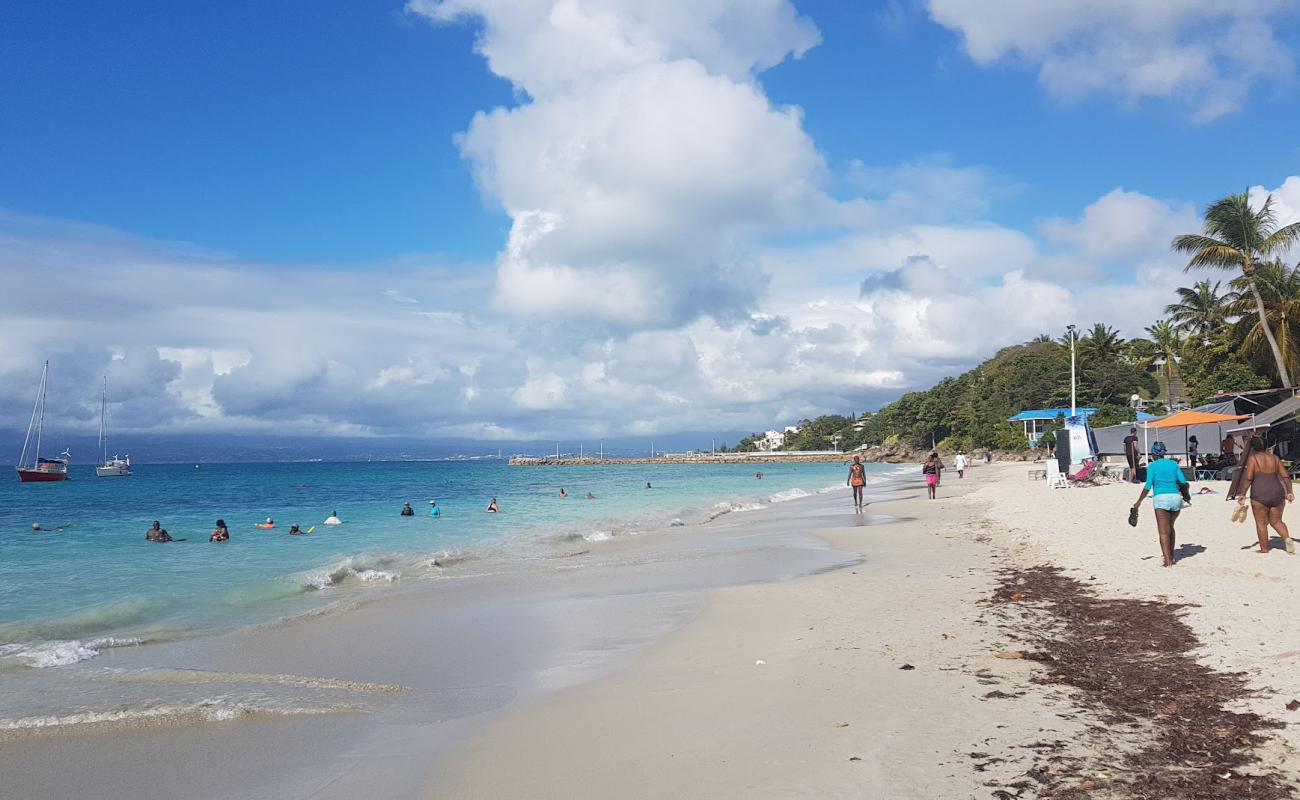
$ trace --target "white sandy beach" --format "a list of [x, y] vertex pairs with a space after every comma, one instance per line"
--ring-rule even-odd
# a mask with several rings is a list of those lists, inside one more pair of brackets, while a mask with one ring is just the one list
[[[441, 763], [427, 789], [426, 797], [791, 797], [950, 798], [990, 796], [990, 788], [1024, 776], [1026, 747], [1044, 740], [1074, 740], [1090, 716], [1075, 709], [1069, 692], [1029, 683], [1036, 665], [996, 657], [1007, 644], [1006, 633], [988, 625], [980, 608], [999, 566], [1057, 564], [1096, 584], [1102, 594], [1198, 603], [1188, 617], [1205, 644], [1203, 660], [1218, 668], [1247, 671], [1260, 695], [1251, 705], [1268, 717], [1285, 720], [1289, 669], [1300, 656], [1300, 636], [1286, 619], [1289, 578], [1300, 562], [1280, 552], [1263, 558], [1242, 548], [1255, 540], [1250, 526], [1229, 527], [1223, 495], [1200, 497], [1179, 523], [1185, 560], [1172, 570], [1161, 569], [1150, 510], [1135, 530], [1124, 519], [1138, 489], [1123, 484], [1052, 491], [1026, 478], [1028, 463], [975, 468], [963, 482], [948, 474], [939, 501], [916, 496], [872, 508], [914, 518], [883, 528], [835, 528], [821, 534], [836, 547], [863, 554], [858, 567], [782, 583], [713, 591], [707, 611], [630, 670], [511, 712], [472, 736]], [[1295, 732], [1284, 729], [1265, 755], [1294, 767]], [[973, 768], [982, 753], [1008, 760]], [[1079, 753], [1105, 765], [1106, 753]], [[988, 700], [990, 689], [1017, 696]]]
[[[1179, 523], [1184, 559], [1173, 569], [1161, 569], [1149, 509], [1135, 530], [1124, 519], [1137, 489], [1124, 484], [1053, 491], [1025, 479], [1029, 464], [1003, 464], [945, 476], [939, 500], [927, 501], [919, 482], [874, 503], [863, 517], [852, 514], [847, 490], [808, 498], [655, 538], [600, 542], [505, 586], [491, 583], [419, 587], [352, 609], [195, 643], [115, 653], [104, 666], [127, 670], [162, 660], [185, 675], [262, 674], [403, 686], [396, 694], [348, 694], [366, 713], [304, 718], [245, 719], [41, 737], [0, 746], [3, 797], [600, 798], [673, 797], [984, 798], [1042, 768], [1045, 745], [1082, 759], [1101, 773], [1118, 755], [1099, 751], [1087, 734], [1105, 723], [1065, 686], [1035, 682], [1044, 667], [1030, 660], [998, 657], [1021, 645], [989, 601], [1005, 568], [1057, 564], [1109, 596], [1197, 603], [1186, 615], [1202, 642], [1201, 660], [1223, 670], [1247, 672], [1257, 695], [1245, 704], [1274, 720], [1288, 721], [1289, 670], [1300, 657], [1300, 636], [1287, 622], [1288, 587], [1300, 561], [1283, 553], [1255, 556], [1251, 526], [1230, 524], [1222, 494], [1198, 498]], [[1296, 735], [1284, 727], [1259, 753], [1296, 775]], [[811, 547], [793, 530], [813, 531], [828, 547]]]

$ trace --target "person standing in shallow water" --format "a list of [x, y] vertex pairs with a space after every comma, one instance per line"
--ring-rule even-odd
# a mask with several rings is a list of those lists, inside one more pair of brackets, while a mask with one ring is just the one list
[[853, 463], [849, 465], [848, 477], [846, 482], [852, 489], [853, 498], [855, 510], [861, 511], [864, 505], [863, 500], [863, 488], [865, 484], [865, 469], [859, 456], [854, 456]]
[[923, 466], [923, 473], [926, 480], [928, 496], [929, 499], [936, 499], [937, 488], [944, 465], [943, 464], [936, 452], [932, 452]]
[[[1250, 440], [1250, 454], [1245, 463], [1245, 481], [1250, 487], [1249, 502], [1255, 522], [1260, 554], [1267, 554], [1270, 549], [1268, 527], [1272, 526], [1282, 538], [1286, 553], [1295, 554], [1295, 548], [1289, 534], [1289, 529], [1282, 519], [1286, 503], [1295, 501], [1292, 480], [1281, 460], [1275, 455], [1267, 451], [1263, 439], [1254, 436]], [[1237, 500], [1243, 508], [1248, 501], [1244, 494]]]
[[1176, 535], [1175, 524], [1183, 505], [1182, 487], [1188, 486], [1180, 467], [1174, 460], [1165, 458], [1167, 448], [1163, 442], [1157, 442], [1152, 445], [1147, 468], [1146, 481], [1137, 500], [1131, 510], [1130, 523], [1135, 525], [1141, 503], [1150, 493], [1153, 497], [1153, 504], [1164, 567], [1172, 567], [1175, 563]]

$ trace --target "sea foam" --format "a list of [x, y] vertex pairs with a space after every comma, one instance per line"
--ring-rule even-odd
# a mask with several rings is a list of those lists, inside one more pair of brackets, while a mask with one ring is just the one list
[[12, 643], [0, 645], [0, 658], [15, 659], [30, 667], [43, 668], [69, 665], [95, 657], [104, 649], [139, 645], [144, 643], [143, 639], [132, 637], [121, 638], [106, 637], [88, 640], [60, 640]]

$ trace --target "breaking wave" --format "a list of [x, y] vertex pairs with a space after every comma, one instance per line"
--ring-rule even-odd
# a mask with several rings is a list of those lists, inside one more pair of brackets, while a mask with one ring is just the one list
[[54, 640], [12, 643], [0, 645], [0, 659], [12, 659], [33, 668], [44, 668], [69, 665], [95, 657], [104, 649], [139, 645], [144, 643], [143, 639], [135, 637], [118, 638], [112, 637], [104, 637], [87, 640]]
[[399, 572], [393, 570], [395, 559], [382, 557], [372, 559], [362, 556], [344, 558], [330, 567], [299, 574], [300, 584], [306, 591], [318, 591], [340, 586], [349, 582], [374, 583], [378, 582], [389, 583], [397, 581], [401, 576]]

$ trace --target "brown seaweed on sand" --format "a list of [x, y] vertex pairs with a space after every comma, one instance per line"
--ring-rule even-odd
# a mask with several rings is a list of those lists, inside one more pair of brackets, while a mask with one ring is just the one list
[[1042, 666], [1035, 682], [1071, 687], [1074, 702], [1105, 723], [1088, 728], [1086, 746], [1095, 753], [1113, 753], [1113, 763], [1085, 765], [1086, 759], [1051, 756], [1038, 749], [1035, 767], [1025, 773], [1034, 783], [1019, 782], [1007, 787], [1040, 798], [1121, 798], [1135, 800], [1275, 800], [1295, 797], [1296, 786], [1274, 766], [1262, 762], [1258, 754], [1270, 731], [1283, 724], [1252, 713], [1228, 710], [1233, 704], [1252, 696], [1241, 674], [1216, 671], [1200, 663], [1193, 654], [1200, 642], [1182, 617], [1185, 606], [1154, 601], [1100, 598], [1087, 586], [1050, 566], [1005, 571], [992, 599], [994, 606], [1014, 610], [1006, 616], [1015, 637], [1025, 647], [1023, 657]]

